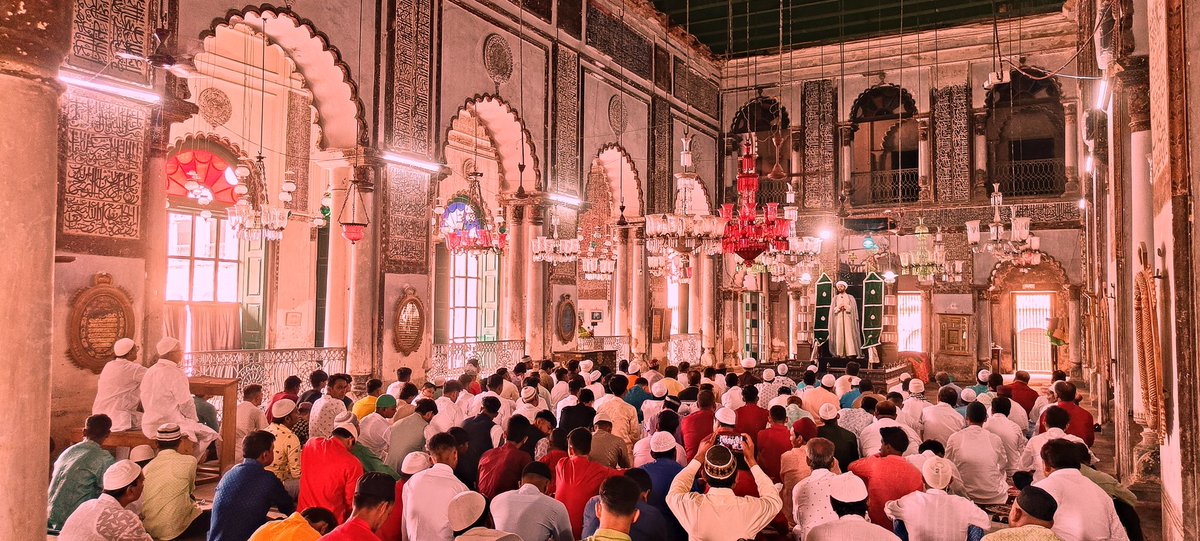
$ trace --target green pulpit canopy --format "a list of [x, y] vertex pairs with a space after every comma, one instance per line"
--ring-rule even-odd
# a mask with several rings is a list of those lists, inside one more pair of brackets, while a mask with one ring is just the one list
[[822, 273], [816, 283], [816, 303], [813, 327], [814, 331], [814, 340], [813, 347], [814, 355], [821, 345], [827, 342], [829, 337], [829, 322], [830, 308], [833, 296], [833, 282], [827, 274]]
[[862, 329], [864, 338], [862, 347], [864, 350], [879, 346], [882, 332], [884, 313], [885, 283], [882, 277], [877, 272], [870, 272], [864, 280], [863, 285]]

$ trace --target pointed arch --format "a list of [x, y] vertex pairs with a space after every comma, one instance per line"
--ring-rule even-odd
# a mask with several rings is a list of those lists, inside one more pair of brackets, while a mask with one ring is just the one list
[[853, 102], [850, 110], [849, 119], [851, 123], [861, 123], [912, 117], [918, 113], [915, 101], [907, 89], [895, 84], [883, 83], [865, 89]]
[[[593, 166], [598, 165], [602, 168], [609, 182], [612, 204], [612, 216], [619, 214], [620, 197], [624, 194], [626, 201], [626, 216], [644, 216], [645, 205], [641, 179], [634, 162], [627, 150], [615, 142], [611, 142], [601, 146], [593, 160]], [[589, 175], [589, 183], [596, 178]]]
[[[439, 160], [445, 161], [445, 145], [455, 122], [464, 111], [468, 111], [479, 119], [488, 138], [493, 142], [500, 157], [501, 190], [514, 191], [518, 184], [519, 164], [525, 162], [526, 189], [530, 190], [544, 185], [541, 176], [541, 169], [532, 135], [517, 110], [501, 97], [486, 93], [473, 95], [465, 101], [445, 124]], [[520, 153], [523, 141], [524, 154]]]

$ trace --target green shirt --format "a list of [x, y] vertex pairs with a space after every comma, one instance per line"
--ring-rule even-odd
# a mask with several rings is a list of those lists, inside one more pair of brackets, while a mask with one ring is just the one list
[[105, 472], [115, 461], [114, 457], [94, 441], [86, 440], [67, 448], [54, 463], [48, 496], [48, 528], [59, 530], [77, 507], [86, 501], [98, 498], [102, 491], [102, 479]]
[[398, 480], [400, 476], [395, 470], [388, 466], [371, 452], [367, 447], [355, 441], [350, 451], [361, 462], [364, 472], [379, 472], [384, 473]]

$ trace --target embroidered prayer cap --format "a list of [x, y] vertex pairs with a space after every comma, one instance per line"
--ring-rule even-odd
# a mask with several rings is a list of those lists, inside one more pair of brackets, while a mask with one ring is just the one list
[[129, 353], [136, 344], [131, 338], [121, 338], [114, 343], [112, 347], [115, 357], [123, 357]]
[[838, 408], [832, 404], [826, 403], [820, 407], [818, 412], [821, 419], [826, 420], [826, 421], [836, 419], [838, 416]]
[[345, 432], [349, 436], [354, 439], [358, 439], [358, 429], [354, 424], [346, 422], [335, 424], [334, 428], [334, 432], [341, 430]]
[[782, 376], [786, 376], [789, 369], [787, 363], [780, 363], [776, 368], [777, 375]]
[[653, 385], [651, 390], [653, 395], [658, 398], [663, 398], [668, 394], [668, 390], [666, 386], [662, 381], [658, 381]]
[[398, 404], [396, 398], [388, 394], [384, 394], [379, 396], [376, 402], [376, 410], [384, 409], [388, 408], [397, 407]]
[[922, 475], [925, 482], [930, 488], [941, 490], [945, 489], [950, 483], [952, 479], [953, 464], [947, 459], [935, 456], [926, 460], [922, 467]]
[[736, 458], [730, 450], [723, 446], [719, 445], [714, 445], [708, 449], [704, 457], [704, 461], [703, 466], [705, 475], [714, 479], [727, 479], [735, 475], [737, 470], [737, 462]]
[[852, 473], [844, 473], [834, 477], [830, 485], [829, 497], [840, 502], [847, 503], [852, 503], [866, 500], [868, 497], [867, 489], [863, 480]]
[[183, 436], [179, 425], [175, 423], [166, 423], [159, 426], [156, 433], [156, 440], [162, 442], [177, 441]]
[[977, 392], [973, 389], [967, 388], [963, 388], [960, 394], [960, 399], [965, 403], [970, 403], [976, 401], [977, 396]]
[[981, 369], [977, 374], [977, 380], [981, 382], [986, 382], [990, 378], [991, 372], [986, 369]]
[[925, 384], [922, 380], [918, 379], [913, 379], [909, 384], [909, 392], [916, 394], [923, 394], [925, 391]]
[[591, 371], [594, 366], [593, 361], [589, 360], [584, 360], [579, 363], [579, 370], [584, 373]]
[[666, 452], [674, 449], [676, 445], [676, 441], [672, 435], [664, 431], [660, 431], [655, 433], [651, 436], [650, 443], [651, 452], [659, 453], [660, 452]]
[[642, 371], [642, 366], [640, 362], [635, 361], [629, 364], [628, 370], [630, 375], [638, 374]]
[[481, 517], [486, 508], [486, 498], [478, 492], [466, 491], [457, 494], [450, 500], [448, 510], [448, 521], [452, 531], [461, 531], [467, 529]]
[[271, 414], [273, 418], [282, 418], [287, 416], [296, 408], [296, 404], [293, 400], [284, 398], [277, 401], [271, 406]]
[[718, 423], [725, 425], [732, 426], [736, 424], [736, 418], [737, 420], [736, 412], [732, 409], [725, 407], [721, 407], [715, 414], [715, 418]]
[[403, 460], [401, 466], [401, 473], [407, 475], [412, 475], [432, 467], [432, 462], [430, 457], [427, 453], [419, 451], [414, 451], [407, 454]]
[[112, 491], [121, 489], [127, 487], [136, 480], [141, 473], [141, 469], [134, 461], [126, 459], [115, 462], [105, 471], [102, 481], [102, 488], [106, 491]]
[[821, 385], [825, 387], [829, 387], [831, 388], [835, 386], [836, 382], [836, 377], [831, 374], [827, 374], [822, 377], [821, 381]]
[[740, 364], [742, 368], [747, 369], [751, 369], [757, 366], [757, 360], [752, 357], [746, 357], [740, 360]]
[[776, 372], [772, 369], [765, 369], [762, 374], [762, 379], [766, 382], [770, 382], [774, 380], [776, 376]]
[[538, 395], [538, 391], [535, 387], [529, 386], [531, 387], [524, 387], [521, 391], [521, 398], [526, 401], [530, 401], [536, 399]]

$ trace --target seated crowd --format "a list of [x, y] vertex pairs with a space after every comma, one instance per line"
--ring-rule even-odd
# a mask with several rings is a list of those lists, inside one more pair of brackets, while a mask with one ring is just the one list
[[[473, 360], [458, 379], [416, 383], [409, 368], [397, 369], [395, 384], [370, 379], [361, 397], [350, 399], [350, 376], [313, 371], [306, 391], [294, 375], [268, 401], [261, 386], [246, 385], [236, 412], [236, 452], [239, 463], [222, 476], [211, 505], [194, 497], [197, 466], [217, 431], [204, 423], [182, 375], [178, 342], [163, 339], [155, 366], [139, 371], [119, 363], [104, 370], [93, 415], [86, 420], [83, 441], [65, 450], [55, 462], [49, 497], [49, 529], [63, 540], [161, 540], [206, 538], [211, 541], [372, 540], [396, 541], [741, 540], [745, 539], [962, 541], [967, 539], [1095, 541], [1141, 539], [1133, 496], [1111, 477], [1092, 468], [1093, 419], [1077, 402], [1076, 387], [1058, 374], [1048, 395], [1030, 388], [1028, 373], [1018, 372], [1012, 384], [982, 370], [975, 386], [959, 387], [943, 372], [934, 377], [936, 403], [926, 400], [926, 382], [912, 378], [880, 393], [852, 362], [840, 378], [807, 365], [799, 383], [789, 378], [787, 363], [759, 371], [753, 359], [743, 360], [741, 374], [721, 369], [621, 362], [615, 371], [586, 361], [565, 364], [522, 362], [483, 377]], [[112, 431], [138, 428], [154, 438], [158, 451], [141, 446], [119, 461], [102, 446]], [[120, 360], [136, 366], [136, 346], [115, 348]], [[194, 453], [178, 452], [188, 440]]]

